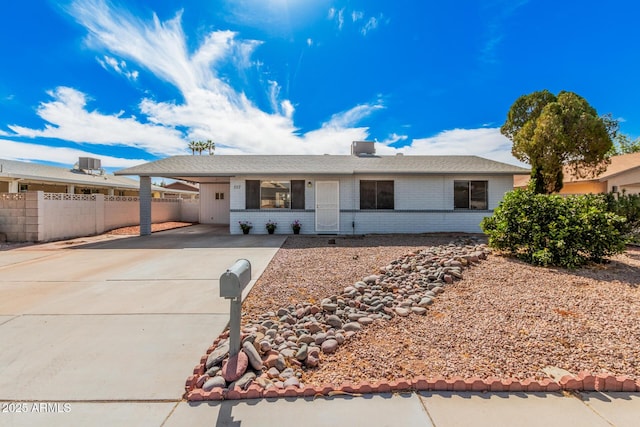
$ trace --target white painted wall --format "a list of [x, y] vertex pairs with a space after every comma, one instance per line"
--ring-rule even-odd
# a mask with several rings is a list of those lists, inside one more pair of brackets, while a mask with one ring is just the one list
[[609, 179], [607, 183], [607, 191], [612, 191], [613, 186], [617, 186], [619, 192], [625, 191], [626, 194], [636, 194], [640, 193], [640, 169], [638, 169], [622, 173]]
[[[49, 241], [93, 235], [115, 228], [139, 224], [139, 199], [135, 197], [123, 197], [105, 196], [101, 194], [83, 195], [60, 193], [44, 193], [39, 191], [23, 193], [0, 193], [0, 233], [3, 233], [8, 241]], [[181, 221], [196, 222], [199, 209], [199, 201], [186, 201], [179, 199], [152, 199], [152, 222]]]
[[[315, 181], [339, 180], [340, 184], [340, 234], [407, 233], [442, 232], [481, 232], [479, 225], [483, 217], [490, 216], [506, 193], [514, 188], [512, 175], [501, 176], [459, 175], [422, 176], [410, 175], [395, 177], [379, 174], [369, 174], [353, 176], [244, 177], [240, 176], [231, 180], [231, 214], [230, 233], [235, 234], [242, 233], [237, 221], [251, 221], [254, 227], [250, 233], [266, 234], [265, 224], [270, 219], [279, 223], [276, 233], [291, 234], [290, 223], [296, 219], [303, 221], [302, 234], [315, 234]], [[275, 210], [245, 210], [245, 178], [258, 180], [275, 179], [302, 179], [313, 184], [305, 188], [305, 211]], [[393, 179], [395, 183], [395, 211], [359, 211], [359, 180], [388, 180]], [[455, 180], [488, 180], [488, 211], [454, 210], [454, 184]]]
[[200, 222], [200, 199], [182, 199], [181, 206], [181, 215], [182, 221], [189, 222]]
[[139, 198], [131, 196], [132, 197], [123, 196], [119, 197], [113, 196], [108, 196], [106, 199], [104, 208], [105, 214], [104, 226], [106, 230], [111, 230], [116, 228], [137, 225], [139, 224], [140, 219]]
[[[44, 229], [43, 234], [39, 236], [39, 241], [46, 241], [98, 234], [104, 232], [104, 195], [100, 194], [88, 195], [80, 195], [61, 193], [44, 193], [44, 199], [39, 207], [42, 213]], [[97, 215], [98, 211], [102, 215]]]
[[[204, 183], [200, 185], [200, 222], [206, 224], [229, 224], [230, 218], [229, 212], [230, 208], [230, 184], [212, 183]], [[222, 198], [215, 199], [216, 194], [221, 195]]]

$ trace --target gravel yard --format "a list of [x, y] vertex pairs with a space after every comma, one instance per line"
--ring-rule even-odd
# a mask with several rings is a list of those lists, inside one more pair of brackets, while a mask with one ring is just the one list
[[[414, 377], [419, 375], [452, 377], [544, 378], [543, 367], [552, 366], [576, 373], [583, 371], [640, 377], [640, 249], [636, 247], [612, 259], [609, 264], [593, 266], [573, 271], [535, 267], [496, 254], [464, 271], [464, 280], [446, 286], [446, 291], [437, 297], [424, 316], [395, 317], [389, 321], [378, 320], [350, 339], [333, 354], [322, 354], [319, 368], [305, 371], [302, 381], [306, 384], [317, 385]], [[301, 302], [317, 303], [324, 298], [342, 293], [343, 289], [407, 253], [430, 246], [446, 244], [458, 237], [453, 235], [389, 236], [343, 237], [290, 236], [252, 290], [243, 305], [243, 323], [267, 312]]]

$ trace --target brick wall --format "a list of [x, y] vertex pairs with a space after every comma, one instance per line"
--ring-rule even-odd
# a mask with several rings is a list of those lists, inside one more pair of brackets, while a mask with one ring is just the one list
[[[237, 221], [251, 221], [254, 227], [251, 232], [260, 234], [266, 233], [265, 224], [270, 219], [279, 223], [276, 233], [291, 234], [290, 223], [297, 218], [303, 223], [302, 234], [315, 234], [315, 181], [339, 181], [340, 219], [340, 234], [405, 233], [446, 232], [481, 232], [479, 225], [484, 217], [489, 216], [502, 199], [505, 193], [513, 189], [513, 176], [469, 175], [414, 176], [391, 177], [381, 174], [366, 174], [368, 175], [344, 176], [260, 177], [251, 177], [247, 179], [268, 180], [304, 179], [312, 185], [305, 190], [305, 211], [277, 210], [245, 210], [245, 177], [238, 177], [231, 180], [231, 217], [230, 232], [233, 234], [242, 233]], [[394, 179], [395, 210], [391, 211], [360, 210], [359, 190], [360, 180], [389, 180]], [[455, 180], [488, 180], [488, 211], [463, 210], [454, 210], [454, 184]]]

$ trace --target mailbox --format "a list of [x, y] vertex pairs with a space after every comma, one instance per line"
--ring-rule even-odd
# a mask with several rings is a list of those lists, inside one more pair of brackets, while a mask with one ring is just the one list
[[224, 273], [220, 277], [219, 283], [220, 289], [220, 297], [228, 298], [232, 299], [241, 297], [242, 291], [248, 284], [251, 279], [251, 265], [249, 261], [245, 259], [239, 259]]
[[245, 259], [239, 259], [224, 273], [220, 277], [219, 284], [220, 292], [220, 296], [230, 300], [230, 317], [229, 326], [230, 356], [234, 356], [238, 354], [240, 350], [240, 334], [241, 312], [241, 297], [243, 289], [247, 286], [251, 279], [251, 265], [249, 261]]

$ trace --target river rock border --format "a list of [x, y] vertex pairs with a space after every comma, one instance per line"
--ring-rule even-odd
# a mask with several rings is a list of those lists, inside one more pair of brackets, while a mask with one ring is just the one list
[[378, 274], [371, 275], [345, 288], [341, 294], [325, 298], [319, 304], [301, 303], [267, 313], [246, 324], [242, 330], [242, 348], [237, 356], [229, 358], [228, 329], [214, 341], [186, 381], [185, 396], [189, 401], [295, 397], [306, 397], [410, 391], [541, 392], [576, 391], [616, 391], [633, 392], [640, 391], [640, 381], [626, 376], [598, 375], [582, 372], [577, 375], [566, 374], [558, 378], [533, 379], [473, 378], [417, 377], [392, 381], [345, 383], [337, 387], [331, 385], [317, 386], [304, 385], [300, 381], [303, 370], [315, 368], [320, 364], [320, 353], [333, 353], [346, 341], [373, 322], [384, 322], [396, 316], [426, 315], [433, 300], [451, 284], [462, 279], [464, 269], [485, 260], [491, 249], [472, 238], [460, 238], [446, 245], [431, 247], [411, 253], [379, 269]]

